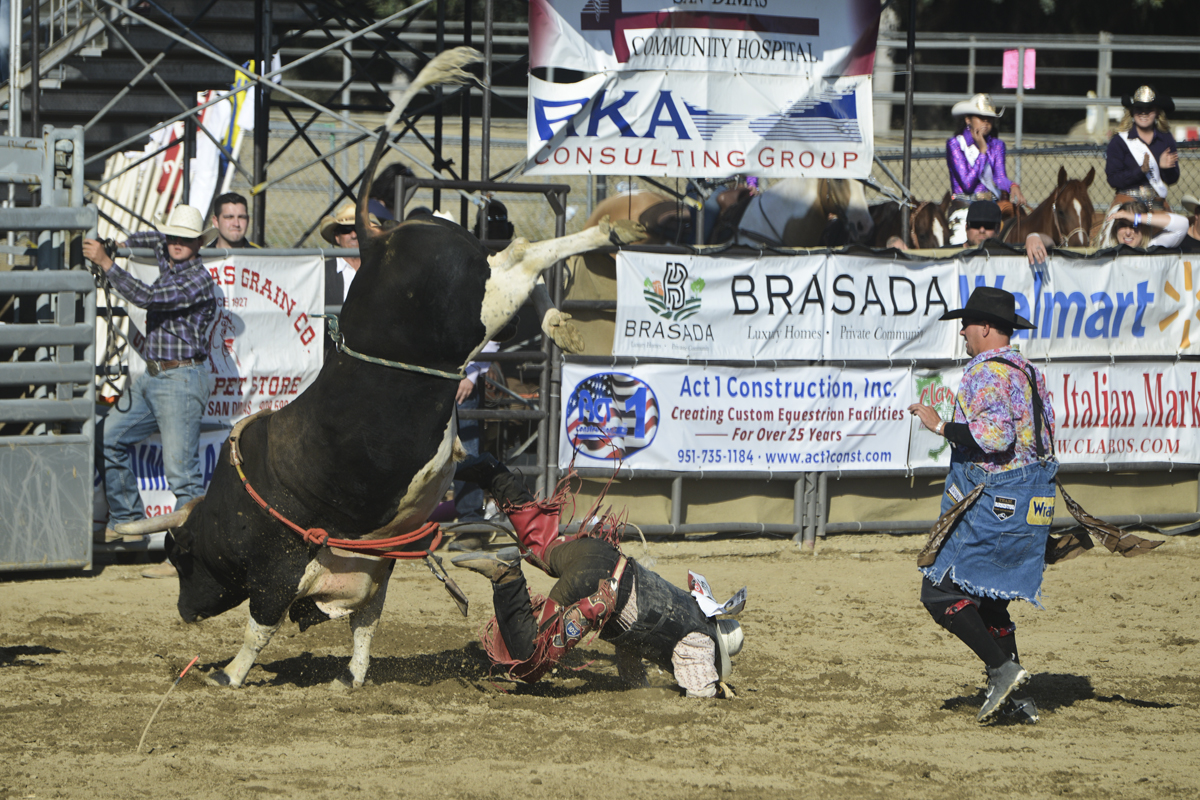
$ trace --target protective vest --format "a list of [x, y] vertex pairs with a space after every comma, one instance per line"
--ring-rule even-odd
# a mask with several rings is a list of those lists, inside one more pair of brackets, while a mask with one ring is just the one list
[[620, 630], [614, 621], [601, 632], [601, 638], [616, 646], [627, 647], [666, 671], [673, 673], [672, 654], [677, 643], [690, 633], [699, 632], [715, 640], [712, 623], [704, 614], [696, 600], [691, 594], [670, 583], [654, 572], [642, 568], [634, 561], [630, 561], [633, 567], [638, 610], [637, 620], [629, 631], [621, 631], [615, 636], [608, 633]]

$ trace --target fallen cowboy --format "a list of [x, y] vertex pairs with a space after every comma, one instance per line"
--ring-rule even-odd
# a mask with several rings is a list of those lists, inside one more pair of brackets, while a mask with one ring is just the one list
[[[720, 607], [706, 591], [707, 613], [694, 596], [622, 554], [618, 546], [623, 525], [608, 514], [596, 521], [593, 512], [585, 514], [577, 534], [559, 535], [562, 495], [547, 501], [537, 502], [517, 476], [486, 454], [460, 466], [459, 477], [488, 488], [513, 525], [521, 547], [494, 552], [467, 553], [453, 557], [452, 564], [479, 572], [492, 582], [495, 615], [485, 626], [480, 637], [491, 661], [514, 678], [531, 684], [541, 678], [590, 632], [615, 646], [618, 673], [629, 688], [647, 684], [643, 658], [671, 674], [689, 697], [733, 697], [733, 691], [727, 682], [732, 668], [730, 658], [742, 649], [744, 633], [736, 619], [710, 619], [710, 614], [737, 615], [745, 605], [745, 589]], [[523, 555], [557, 581], [548, 597], [532, 596], [520, 567]]]
[[[942, 420], [934, 407], [917, 403], [908, 408], [928, 430], [946, 438], [954, 447], [942, 501], [942, 513], [917, 561], [922, 574], [921, 601], [935, 621], [963, 642], [985, 665], [988, 686], [976, 720], [988, 724], [1003, 712], [1017, 722], [1036, 723], [1040, 717], [1032, 699], [1020, 692], [1031, 676], [1021, 663], [1016, 641], [1016, 626], [1007, 610], [1011, 600], [1022, 599], [1039, 607], [1045, 565], [1070, 558], [1092, 545], [1091, 536], [1098, 536], [1108, 549], [1128, 557], [1147, 552], [1160, 544], [1121, 531], [1088, 515], [1071, 499], [1057, 479], [1058, 463], [1054, 453], [1054, 413], [1044, 377], [1011, 343], [1014, 330], [1036, 327], [1016, 313], [1015, 296], [1001, 288], [976, 287], [963, 308], [947, 312], [941, 320], [962, 319], [961, 333], [968, 356], [951, 421]], [[1057, 488], [1084, 533], [1058, 538], [1049, 536]]]
[[[122, 526], [123, 535], [170, 529], [166, 550], [180, 577], [179, 613], [187, 623], [215, 616], [249, 599], [250, 615], [242, 648], [229, 664], [207, 676], [210, 683], [240, 688], [262, 649], [288, 617], [304, 628], [331, 619], [349, 617], [353, 646], [350, 662], [337, 680], [348, 686], [362, 686], [368, 669], [371, 641], [384, 603], [388, 579], [396, 558], [425, 557], [437, 546], [441, 533], [425, 522], [452, 480], [456, 437], [455, 394], [464, 369], [529, 296], [541, 272], [562, 258], [610, 243], [628, 243], [644, 235], [636, 224], [610, 225], [535, 244], [519, 238], [494, 257], [463, 227], [427, 216], [383, 231], [369, 224], [365, 187], [359, 198], [355, 222], [363, 260], [344, 302], [338, 343], [313, 385], [283, 410], [244, 421], [223, 448], [207, 495], [173, 514]], [[396, 121], [409, 101], [427, 85], [467, 80], [463, 66], [480, 58], [476, 51], [461, 48], [439, 55], [424, 68], [397, 103], [383, 129], [361, 186], [369, 186]]]

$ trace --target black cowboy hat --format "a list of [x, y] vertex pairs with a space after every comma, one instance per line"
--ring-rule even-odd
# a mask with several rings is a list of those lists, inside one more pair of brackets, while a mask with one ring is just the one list
[[992, 200], [978, 200], [970, 204], [966, 219], [966, 225], [970, 227], [975, 224], [984, 223], [989, 224], [991, 228], [998, 229], [1002, 222], [1002, 215], [1000, 207]]
[[1161, 93], [1157, 93], [1151, 85], [1142, 85], [1131, 95], [1122, 95], [1122, 105], [1131, 111], [1142, 109], [1156, 108], [1165, 114], [1172, 114], [1175, 109], [1175, 105], [1171, 97]]
[[1035, 325], [1023, 317], [1015, 313], [1015, 298], [1013, 294], [1002, 289], [984, 286], [980, 286], [973, 291], [964, 308], [950, 311], [939, 318], [943, 320], [961, 319], [993, 323], [1016, 329], [1035, 329]]

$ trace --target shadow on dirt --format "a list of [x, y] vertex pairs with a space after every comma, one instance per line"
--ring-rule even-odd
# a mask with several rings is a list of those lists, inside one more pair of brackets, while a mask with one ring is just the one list
[[46, 655], [56, 655], [64, 651], [44, 646], [32, 645], [29, 646], [0, 647], [0, 667], [35, 667], [44, 666], [39, 662], [19, 658], [23, 656]]
[[[1039, 709], [1044, 712], [1052, 712], [1058, 709], [1073, 706], [1076, 702], [1092, 700], [1103, 703], [1119, 703], [1139, 708], [1161, 709], [1174, 708], [1176, 704], [1129, 698], [1116, 694], [1107, 696], [1096, 694], [1089, 678], [1084, 676], [1059, 673], [1035, 673], [1023, 691], [1033, 698]], [[969, 707], [978, 708], [982, 706], [984, 695], [982, 687], [977, 694], [946, 699], [942, 707], [943, 711]]]
[[[553, 680], [544, 680], [534, 684], [512, 683], [493, 667], [481, 646], [475, 641], [463, 647], [429, 654], [372, 657], [366, 681], [374, 685], [391, 684], [430, 687], [449, 681], [456, 681], [466, 688], [477, 682], [498, 682], [513, 694], [544, 697], [571, 697], [599, 691], [606, 692], [627, 688], [615, 674], [602, 674], [587, 668], [593, 665], [611, 667], [613, 656], [596, 651], [576, 650], [558, 667]], [[273, 686], [285, 685], [306, 688], [332, 683], [346, 668], [349, 657], [341, 655], [316, 656], [307, 652], [298, 656], [260, 664], [261, 670], [274, 675], [265, 682]], [[222, 667], [225, 662], [210, 664], [209, 669]]]

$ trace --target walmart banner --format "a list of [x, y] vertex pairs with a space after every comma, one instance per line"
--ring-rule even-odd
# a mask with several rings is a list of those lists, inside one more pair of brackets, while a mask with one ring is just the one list
[[807, 360], [866, 361], [965, 358], [956, 323], [937, 321], [946, 311], [962, 307], [976, 285], [998, 286], [1015, 294], [1018, 313], [1037, 324], [1036, 331], [1019, 331], [1014, 340], [1030, 358], [1200, 355], [1200, 288], [1199, 261], [1180, 255], [1124, 256], [1101, 260], [1053, 259], [1045, 275], [1033, 273], [1024, 257], [971, 254], [951, 259], [915, 263], [837, 254], [787, 257], [735, 258], [620, 252], [617, 258], [618, 304], [613, 353], [622, 356], [655, 356], [688, 360]]

